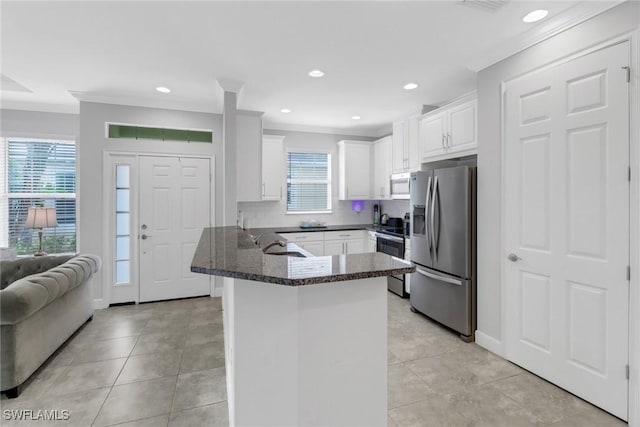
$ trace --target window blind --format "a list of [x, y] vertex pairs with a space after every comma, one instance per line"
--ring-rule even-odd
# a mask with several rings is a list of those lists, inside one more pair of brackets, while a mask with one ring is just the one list
[[289, 152], [287, 155], [287, 211], [292, 212], [308, 212], [327, 211], [331, 209], [331, 204], [330, 155], [327, 153], [305, 153]]
[[6, 141], [7, 161], [8, 237], [10, 247], [15, 247], [18, 254], [33, 254], [38, 245], [37, 229], [24, 228], [28, 208], [34, 206], [55, 207], [59, 227], [43, 229], [43, 246], [48, 253], [75, 252], [76, 244], [76, 203], [75, 199], [76, 183], [76, 147], [74, 143], [57, 141], [13, 140]]

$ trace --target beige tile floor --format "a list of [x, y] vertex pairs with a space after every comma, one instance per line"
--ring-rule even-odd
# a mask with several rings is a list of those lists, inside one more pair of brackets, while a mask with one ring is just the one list
[[[20, 409], [69, 410], [69, 421], [33, 422], [0, 420], [1, 426], [114, 426], [131, 427], [228, 426], [220, 298], [192, 299], [112, 308], [96, 311], [93, 321], [87, 324], [30, 379], [19, 398], [8, 400], [3, 394], [0, 403], [3, 410]], [[537, 425], [568, 426], [616, 426], [624, 423], [587, 403], [473, 344], [465, 344], [449, 331], [421, 316], [410, 312], [408, 302], [389, 293], [389, 369], [388, 426], [522, 426]]]

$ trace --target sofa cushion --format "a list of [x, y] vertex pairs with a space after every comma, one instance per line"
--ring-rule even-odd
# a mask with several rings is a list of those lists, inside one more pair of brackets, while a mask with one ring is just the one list
[[61, 255], [58, 256], [26, 257], [8, 261], [0, 261], [0, 289], [4, 289], [10, 284], [18, 280], [27, 276], [44, 272], [64, 263], [75, 256], [73, 255]]
[[28, 317], [45, 306], [87, 280], [101, 268], [101, 261], [99, 257], [91, 255], [83, 255], [70, 259], [62, 265], [56, 266], [45, 272], [24, 277], [11, 283], [4, 289], [0, 291], [0, 325], [15, 324]]

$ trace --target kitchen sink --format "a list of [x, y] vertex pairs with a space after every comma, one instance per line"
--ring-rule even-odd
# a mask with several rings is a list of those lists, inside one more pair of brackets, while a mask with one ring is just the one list
[[279, 252], [265, 253], [267, 255], [290, 256], [293, 257], [306, 257], [305, 255], [299, 252], [293, 251], [285, 251], [283, 252]]

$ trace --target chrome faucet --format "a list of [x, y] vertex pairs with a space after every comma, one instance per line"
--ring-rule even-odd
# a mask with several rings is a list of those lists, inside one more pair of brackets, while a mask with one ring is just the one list
[[265, 247], [262, 249], [264, 253], [265, 252], [270, 248], [276, 245], [278, 245], [282, 247], [286, 247], [287, 243], [285, 241], [281, 240], [277, 240], [270, 243]]
[[261, 233], [261, 234], [257, 236], [249, 234], [249, 235], [252, 240], [254, 244], [259, 245], [259, 242], [260, 238], [266, 233]]

